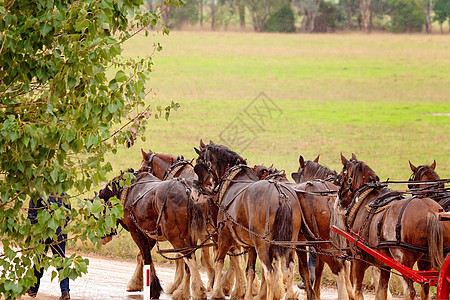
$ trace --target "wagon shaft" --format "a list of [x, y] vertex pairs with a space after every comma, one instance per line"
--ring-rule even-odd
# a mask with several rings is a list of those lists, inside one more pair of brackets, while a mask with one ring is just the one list
[[399, 272], [403, 275], [420, 284], [426, 284], [432, 286], [436, 286], [438, 283], [439, 275], [439, 271], [420, 271], [414, 270], [401, 264], [390, 257], [372, 248], [365, 244], [363, 239], [353, 234], [344, 231], [340, 229], [335, 226], [332, 226], [331, 229], [342, 236], [354, 244], [359, 248], [363, 250], [375, 258], [381, 261]]

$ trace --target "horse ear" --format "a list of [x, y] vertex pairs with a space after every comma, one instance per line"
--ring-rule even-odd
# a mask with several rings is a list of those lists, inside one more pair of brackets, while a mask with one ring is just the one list
[[305, 165], [303, 156], [300, 155], [299, 160], [299, 164], [301, 168], [304, 168]]
[[341, 154], [341, 161], [344, 166], [348, 163], [348, 160], [344, 157], [342, 153]]
[[201, 138], [200, 143], [200, 149], [202, 149], [206, 147], [206, 146], [202, 140]]
[[318, 163], [319, 161], [319, 159], [320, 153], [314, 161], [314, 162]]
[[435, 170], [436, 166], [436, 161], [434, 160], [432, 164], [430, 166], [431, 169], [434, 170]]
[[195, 152], [200, 156], [201, 156], [201, 151], [194, 147]]
[[298, 173], [292, 173], [291, 176], [295, 183], [296, 182], [297, 184], [298, 180]]
[[409, 161], [410, 168], [414, 173], [416, 171], [416, 167]]
[[353, 152], [352, 154], [352, 159], [357, 161], [357, 158], [355, 154]]
[[212, 140], [210, 140], [209, 143], [209, 145], [213, 145], [214, 144]]
[[146, 159], [146, 155], [147, 155], [145, 151], [141, 148], [141, 151], [143, 159]]

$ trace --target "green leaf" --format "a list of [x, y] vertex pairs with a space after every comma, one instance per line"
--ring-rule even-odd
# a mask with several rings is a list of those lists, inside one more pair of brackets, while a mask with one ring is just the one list
[[40, 27], [40, 31], [43, 37], [44, 37], [49, 33], [52, 28], [48, 23], [42, 23]]
[[96, 197], [93, 202], [92, 206], [92, 210], [91, 208], [93, 214], [100, 213], [103, 209], [103, 205], [99, 198], [97, 197]]
[[123, 82], [127, 80], [128, 78], [125, 73], [124, 71], [120, 70], [116, 73], [115, 78], [115, 80], [118, 82]]

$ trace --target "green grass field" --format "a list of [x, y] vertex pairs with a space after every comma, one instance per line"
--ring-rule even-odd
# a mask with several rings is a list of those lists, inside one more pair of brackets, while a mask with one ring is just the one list
[[[382, 180], [386, 179], [407, 180], [410, 174], [408, 160], [416, 164], [430, 164], [436, 158], [438, 173], [443, 177], [450, 177], [450, 45], [446, 35], [337, 34], [327, 35], [188, 32], [172, 32], [168, 38], [156, 34], [149, 38], [137, 37], [126, 45], [125, 56], [137, 57], [151, 54], [153, 42], [161, 42], [164, 50], [156, 54], [150, 86], [154, 93], [148, 103], [166, 105], [171, 99], [181, 104], [179, 111], [173, 113], [169, 120], [152, 120], [146, 136], [147, 140], [130, 149], [124, 149], [111, 159], [116, 170], [139, 166], [141, 148], [184, 155], [187, 159], [195, 157], [194, 146], [198, 146], [200, 139], [228, 144], [251, 164], [271, 164], [290, 173], [297, 168], [300, 153], [308, 160], [321, 155], [320, 162], [340, 171], [340, 152], [348, 157], [353, 152], [372, 167]], [[256, 114], [258, 106], [263, 116], [259, 119], [250, 119], [246, 113]], [[272, 101], [255, 100], [262, 91]], [[262, 109], [266, 103], [274, 104], [269, 111]]]
[[[168, 37], [153, 33], [148, 39], [138, 35], [126, 45], [124, 55], [128, 57], [144, 56], [153, 53], [153, 43], [160, 42], [164, 49], [154, 57], [154, 68], [149, 87], [153, 89], [148, 103], [165, 106], [172, 101], [179, 102], [182, 108], [171, 114], [169, 121], [152, 119], [144, 142], [139, 142], [131, 149], [120, 149], [117, 155], [109, 157], [115, 170], [111, 177], [130, 167], [138, 168], [141, 158], [140, 149], [183, 155], [187, 158], [195, 158], [194, 146], [198, 147], [200, 139], [228, 144], [251, 164], [273, 165], [289, 174], [298, 168], [299, 154], [310, 160], [321, 154], [320, 162], [340, 171], [340, 152], [349, 157], [352, 153], [372, 167], [382, 180], [407, 180], [410, 175], [408, 160], [417, 165], [437, 162], [437, 172], [444, 178], [450, 178], [450, 46], [448, 35], [335, 34], [331, 35], [231, 33], [217, 32], [182, 32], [174, 31]], [[125, 234], [100, 250], [105, 254], [123, 257], [137, 252], [136, 247], [124, 252], [132, 240]]]

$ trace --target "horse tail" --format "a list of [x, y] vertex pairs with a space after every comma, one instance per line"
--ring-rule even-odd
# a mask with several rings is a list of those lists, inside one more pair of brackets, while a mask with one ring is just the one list
[[444, 261], [443, 248], [443, 227], [436, 214], [430, 212], [427, 217], [428, 246], [430, 261], [431, 259], [432, 268], [440, 269], [442, 266]]
[[195, 204], [193, 200], [188, 196], [188, 211], [190, 227], [190, 232], [192, 240], [192, 241], [196, 241], [201, 238], [203, 238], [202, 234], [205, 230], [205, 220], [203, 211], [203, 207], [200, 203], [199, 205]]
[[[280, 198], [280, 204], [276, 212], [275, 217], [274, 225], [272, 230], [273, 236], [274, 241], [292, 241], [293, 231], [292, 227], [293, 221], [293, 213], [289, 198]], [[281, 245], [273, 245], [273, 249], [271, 249], [275, 255], [284, 256], [286, 253], [287, 248]]]

